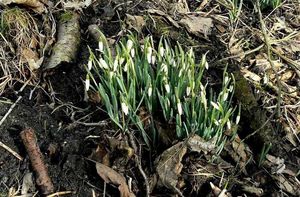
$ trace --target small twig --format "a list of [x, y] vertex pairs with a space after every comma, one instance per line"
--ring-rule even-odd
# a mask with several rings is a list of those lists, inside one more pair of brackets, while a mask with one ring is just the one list
[[0, 122], [0, 127], [6, 119], [15, 107], [18, 102], [22, 99], [22, 96], [19, 96], [17, 100], [15, 102], [10, 108], [7, 112], [2, 118]]
[[128, 132], [129, 138], [131, 145], [135, 152], [135, 161], [142, 176], [144, 180], [145, 184], [146, 193], [145, 195], [146, 197], [150, 197], [150, 188], [147, 176], [143, 169], [142, 169], [140, 157], [142, 156], [138, 155], [137, 156], [138, 150], [137, 146], [136, 144], [132, 133]]
[[48, 174], [48, 171], [46, 166], [43, 160], [43, 156], [37, 143], [36, 135], [35, 134], [33, 129], [32, 128], [28, 128], [23, 130], [20, 134], [21, 137], [31, 162], [31, 164], [36, 175], [36, 182], [39, 187], [42, 194], [46, 195], [54, 192], [54, 186]]
[[56, 192], [52, 194], [46, 196], [49, 197], [53, 197], [65, 195], [70, 194], [75, 194], [75, 192], [71, 191], [59, 191], [61, 192]]
[[19, 154], [14, 151], [9, 147], [0, 141], [0, 146], [2, 147], [9, 152], [18, 159], [22, 161], [23, 159]]

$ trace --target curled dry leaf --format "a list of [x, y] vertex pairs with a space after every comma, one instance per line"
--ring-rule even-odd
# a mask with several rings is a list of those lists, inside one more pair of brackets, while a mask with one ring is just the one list
[[47, 3], [48, 0], [42, 0], [44, 1], [36, 0], [2, 0], [0, 3], [0, 4], [7, 5], [12, 4], [12, 3], [21, 5], [26, 6], [30, 8], [36, 12], [41, 13], [43, 13], [46, 9], [43, 3]]
[[146, 24], [144, 19], [143, 16], [135, 16], [128, 14], [126, 14], [126, 18], [125, 22], [128, 26], [128, 29], [131, 29], [132, 28], [139, 32], [141, 32], [143, 27], [146, 25], [144, 24]]
[[187, 30], [190, 33], [195, 35], [195, 36], [207, 38], [207, 36], [211, 34], [211, 30], [213, 26], [213, 20], [210, 18], [199, 16], [195, 16], [191, 15], [193, 16], [185, 16], [185, 17], [181, 19], [179, 23], [183, 25]]
[[155, 163], [157, 163], [156, 167], [156, 171], [159, 177], [158, 186], [164, 186], [176, 193], [182, 196], [182, 194], [178, 188], [176, 187], [178, 183], [178, 179], [180, 175], [183, 166], [181, 162], [183, 157], [186, 153], [187, 152], [187, 148], [182, 141], [173, 146], [166, 150], [156, 159]]
[[98, 174], [106, 183], [111, 184], [117, 185], [120, 193], [120, 197], [135, 197], [135, 195], [130, 191], [125, 178], [117, 172], [111, 168], [100, 163], [96, 163], [96, 169]]
[[212, 140], [207, 141], [200, 137], [201, 136], [195, 135], [188, 139], [187, 144], [188, 148], [192, 150], [190, 151], [195, 151], [201, 153], [203, 151], [206, 155], [209, 152], [213, 152], [215, 149], [215, 144], [217, 139], [216, 137], [211, 139]]

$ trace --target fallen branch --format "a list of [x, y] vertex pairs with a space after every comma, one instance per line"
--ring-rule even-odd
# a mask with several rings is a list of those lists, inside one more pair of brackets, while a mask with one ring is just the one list
[[33, 129], [31, 128], [25, 128], [20, 134], [21, 137], [25, 147], [30, 159], [31, 163], [32, 166], [36, 176], [36, 183], [40, 189], [41, 193], [44, 195], [46, 195], [54, 192], [54, 186], [48, 174], [48, 171], [46, 166], [43, 160], [43, 156], [38, 146], [36, 136]]

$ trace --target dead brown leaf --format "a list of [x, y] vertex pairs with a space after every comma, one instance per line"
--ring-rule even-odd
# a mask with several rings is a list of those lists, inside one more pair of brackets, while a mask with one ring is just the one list
[[213, 138], [209, 141], [207, 141], [202, 138], [198, 135], [191, 136], [188, 140], [187, 144], [188, 148], [192, 150], [193, 151], [200, 152], [198, 153], [204, 152], [206, 155], [209, 152], [213, 152], [215, 149], [215, 144], [217, 139], [215, 138]]
[[146, 25], [144, 24], [146, 24], [144, 19], [143, 16], [138, 16], [134, 15], [126, 14], [126, 18], [125, 23], [129, 26], [128, 29], [134, 28], [136, 31], [141, 32], [143, 27]]
[[155, 163], [157, 163], [156, 167], [156, 171], [159, 177], [159, 180], [158, 185], [167, 187], [169, 189], [178, 194], [182, 196], [182, 194], [178, 188], [176, 187], [178, 183], [178, 179], [180, 175], [183, 166], [181, 162], [181, 161], [183, 157], [186, 153], [187, 152], [187, 148], [182, 141], [173, 146], [166, 150], [156, 159]]
[[8, 5], [13, 3], [18, 4], [29, 7], [30, 8], [36, 12], [41, 13], [43, 13], [46, 9], [43, 3], [47, 3], [47, 0], [40, 1], [38, 0], [2, 0], [2, 2], [0, 4]]
[[183, 25], [187, 30], [190, 33], [195, 35], [196, 36], [208, 38], [206, 37], [211, 34], [211, 30], [213, 26], [213, 21], [211, 18], [199, 16], [192, 16], [188, 15], [181, 19], [179, 23]]
[[135, 196], [129, 189], [125, 178], [117, 172], [111, 168], [100, 163], [96, 163], [96, 169], [98, 174], [106, 183], [111, 184], [117, 185], [120, 193], [120, 197], [133, 197]]

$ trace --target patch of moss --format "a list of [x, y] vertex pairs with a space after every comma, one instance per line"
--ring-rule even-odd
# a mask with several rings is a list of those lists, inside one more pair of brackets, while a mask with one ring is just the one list
[[71, 11], [67, 11], [63, 13], [59, 16], [59, 21], [62, 23], [70, 21], [73, 17], [73, 12]]

